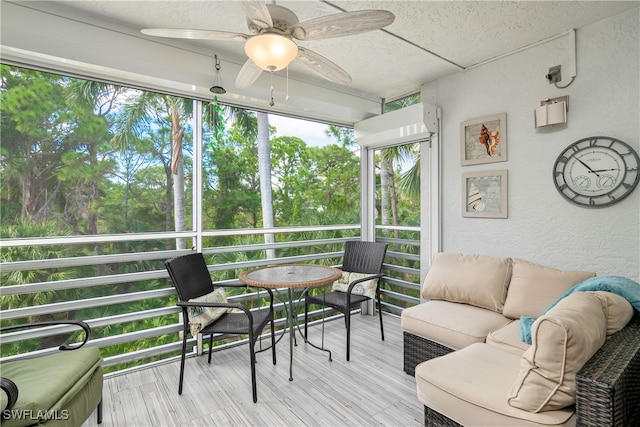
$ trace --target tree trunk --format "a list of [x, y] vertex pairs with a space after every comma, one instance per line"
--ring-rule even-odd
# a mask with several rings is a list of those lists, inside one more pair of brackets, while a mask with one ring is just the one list
[[[381, 196], [381, 225], [389, 225], [389, 178], [388, 173], [387, 162], [384, 158], [384, 156], [381, 156], [380, 176]], [[383, 229], [383, 232], [386, 236], [387, 231]]]
[[[391, 160], [388, 165], [389, 166], [388, 173], [388, 178], [390, 199], [391, 207], [392, 219], [392, 223], [395, 227], [399, 225], [398, 213], [397, 198], [397, 189], [395, 183], [395, 176], [393, 168], [393, 163]], [[399, 238], [399, 232], [397, 228], [393, 230], [395, 239]]]
[[[185, 231], [185, 191], [184, 174], [183, 155], [182, 150], [184, 130], [180, 125], [180, 120], [179, 113], [176, 107], [173, 107], [171, 112], [172, 124], [172, 161], [171, 168], [174, 176], [173, 180], [174, 214], [174, 227], [175, 231]], [[176, 241], [176, 249], [180, 250], [186, 248], [186, 239], [179, 237]]]
[[[257, 112], [257, 118], [258, 130], [257, 134], [258, 156], [261, 197], [263, 220], [263, 228], [274, 228], [274, 220], [272, 194], [271, 177], [270, 142], [268, 113]], [[264, 237], [265, 244], [275, 243], [275, 234], [265, 234]], [[268, 249], [266, 252], [266, 258], [271, 259], [275, 258], [275, 249]]]
[[[165, 212], [165, 223], [166, 231], [171, 231], [172, 217], [174, 210], [173, 206], [174, 198], [173, 192], [174, 187], [173, 180], [173, 175], [171, 171], [170, 165], [165, 165], [166, 188], [165, 201], [166, 205]], [[173, 249], [171, 241], [167, 239], [165, 242], [167, 251]], [[177, 246], [177, 240], [176, 243]]]

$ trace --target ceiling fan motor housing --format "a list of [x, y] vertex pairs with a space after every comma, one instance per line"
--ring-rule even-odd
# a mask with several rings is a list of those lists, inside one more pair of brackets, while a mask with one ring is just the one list
[[267, 30], [270, 32], [280, 32], [284, 35], [289, 36], [289, 31], [291, 27], [299, 22], [298, 18], [294, 12], [287, 8], [273, 4], [266, 4], [268, 9], [274, 26], [270, 28], [264, 28], [264, 26], [249, 19], [247, 19], [247, 23], [250, 34], [258, 34]]

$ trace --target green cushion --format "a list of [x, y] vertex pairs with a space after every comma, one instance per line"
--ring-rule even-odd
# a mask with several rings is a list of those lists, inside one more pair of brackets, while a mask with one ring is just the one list
[[[27, 413], [35, 415], [44, 411], [59, 411], [58, 416], [63, 416], [62, 411], [85, 387], [101, 364], [102, 360], [98, 347], [84, 347], [78, 350], [68, 351], [62, 351], [51, 355], [3, 363], [1, 367], [2, 376], [12, 379], [17, 385], [19, 392], [18, 400], [12, 409], [16, 413], [23, 410]], [[35, 422], [32, 420], [3, 420], [3, 426], [28, 424]], [[25, 421], [25, 423], [15, 423], [11, 421]]]

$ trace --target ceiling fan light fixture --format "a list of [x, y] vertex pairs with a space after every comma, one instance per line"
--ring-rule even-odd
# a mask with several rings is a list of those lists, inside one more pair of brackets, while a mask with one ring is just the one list
[[248, 39], [244, 47], [247, 55], [257, 66], [266, 71], [273, 72], [286, 68], [293, 59], [295, 59], [298, 53], [298, 47], [292, 40], [284, 36], [273, 33], [266, 33], [254, 36]]

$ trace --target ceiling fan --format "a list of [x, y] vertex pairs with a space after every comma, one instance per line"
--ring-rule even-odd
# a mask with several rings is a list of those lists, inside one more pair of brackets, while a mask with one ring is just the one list
[[245, 41], [244, 49], [249, 58], [242, 67], [236, 79], [236, 88], [246, 88], [256, 81], [263, 71], [275, 72], [284, 68], [294, 59], [311, 70], [330, 81], [343, 84], [352, 82], [349, 74], [333, 62], [310, 50], [297, 45], [292, 39], [305, 41], [352, 35], [380, 29], [392, 23], [396, 17], [390, 12], [385, 10], [364, 10], [338, 13], [308, 20], [300, 23], [294, 12], [287, 8], [275, 4], [267, 4], [259, 0], [241, 0], [246, 17], [250, 35], [223, 31], [196, 29], [149, 28], [140, 30], [143, 34], [161, 37], [189, 39], [230, 41]]

